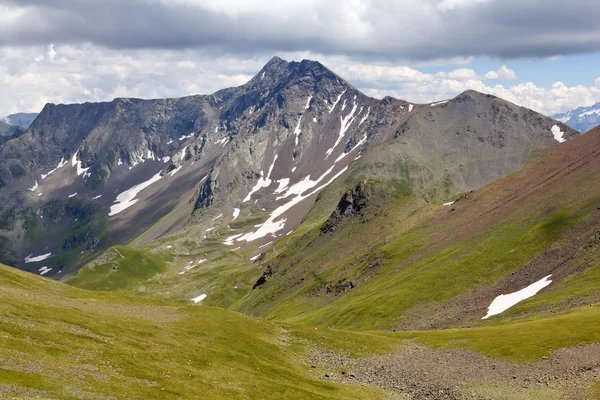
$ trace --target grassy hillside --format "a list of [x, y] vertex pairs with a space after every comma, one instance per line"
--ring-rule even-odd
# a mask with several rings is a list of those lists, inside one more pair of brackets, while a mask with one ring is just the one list
[[[265, 321], [210, 307], [185, 305], [123, 294], [85, 291], [0, 265], [0, 396], [14, 398], [113, 398], [146, 399], [150, 398], [273, 399], [386, 399], [403, 397], [386, 386], [386, 379], [404, 379], [397, 376], [386, 377], [386, 369], [377, 373], [381, 380], [371, 381], [361, 368], [361, 364], [379, 362], [379, 353], [387, 360], [415, 348], [415, 344], [423, 344], [433, 349], [425, 351], [428, 357], [451, 357], [455, 362], [464, 363], [474, 356], [448, 353], [446, 349], [467, 349], [497, 360], [493, 367], [516, 361], [531, 363], [532, 372], [557, 350], [564, 347], [591, 345], [600, 340], [596, 327], [600, 319], [600, 306], [586, 307], [549, 318], [473, 329], [461, 329], [425, 332], [380, 333], [376, 332], [356, 333]], [[588, 370], [578, 364], [579, 375], [562, 376], [559, 370], [555, 370], [556, 380], [550, 387], [534, 384], [525, 389], [492, 374], [484, 380], [456, 375], [454, 385], [465, 393], [471, 393], [476, 385], [478, 392], [495, 393], [491, 398], [542, 398], [549, 393], [560, 399], [574, 387], [562, 387], [564, 379], [577, 379], [577, 393], [588, 393], [592, 397], [594, 380], [584, 379]], [[340, 378], [348, 374], [352, 377], [350, 382]], [[424, 380], [421, 387], [432, 390]]]
[[381, 182], [379, 191], [394, 192], [382, 201], [381, 194], [367, 200], [367, 205], [359, 214], [342, 221], [334, 232], [323, 232], [324, 221], [312, 218], [312, 225], [299, 230], [276, 245], [263, 262], [273, 272], [266, 283], [249, 294], [237, 306], [239, 310], [273, 319], [321, 325], [343, 329], [430, 329], [479, 324], [492, 300], [500, 294], [517, 291], [547, 275], [552, 275], [553, 283], [537, 296], [492, 319], [514, 318], [538, 313], [545, 314], [584, 304], [594, 304], [598, 298], [595, 270], [600, 261], [597, 250], [600, 244], [597, 228], [599, 222], [600, 186], [588, 184], [600, 180], [600, 130], [580, 137], [551, 151], [529, 167], [480, 190], [460, 196], [454, 204], [447, 206], [427, 204], [399, 189], [392, 183]]
[[[7, 395], [19, 398], [109, 398], [195, 398], [228, 399], [232, 398], [265, 399], [298, 398], [329, 399], [384, 398], [380, 390], [323, 382], [309, 374], [310, 367], [302, 363], [303, 349], [313, 342], [301, 339], [302, 329], [297, 340], [288, 339], [283, 326], [208, 307], [185, 306], [156, 300], [112, 293], [84, 291], [2, 266], [0, 270], [0, 355], [0, 398]], [[357, 337], [353, 341], [353, 351], [372, 351], [375, 346], [368, 340]], [[375, 341], [383, 349], [391, 349], [399, 343], [382, 338]]]

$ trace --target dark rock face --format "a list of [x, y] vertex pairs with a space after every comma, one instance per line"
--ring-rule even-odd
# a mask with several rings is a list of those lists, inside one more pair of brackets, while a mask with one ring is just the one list
[[257, 288], [258, 288], [266, 283], [268, 279], [272, 277], [274, 273], [272, 266], [273, 265], [268, 265], [265, 271], [259, 278], [255, 284], [253, 286], [253, 290]]
[[[442, 105], [416, 105], [388, 97], [380, 101], [366, 96], [317, 61], [287, 62], [275, 56], [254, 78], [240, 87], [221, 90], [211, 95], [198, 95], [175, 99], [116, 99], [111, 102], [46, 106], [27, 130], [0, 143], [0, 226], [0, 260], [35, 272], [41, 265], [21, 262], [27, 255], [51, 252], [69, 272], [80, 266], [79, 253], [97, 252], [111, 245], [129, 241], [186, 202], [189, 215], [202, 208], [194, 224], [219, 214], [231, 216], [234, 206], [249, 215], [268, 209], [273, 219], [285, 220], [277, 232], [253, 232], [268, 241], [295, 228], [319, 191], [344, 173], [359, 156], [365, 175], [397, 180], [405, 192], [435, 198], [472, 189], [520, 168], [534, 152], [544, 151], [557, 144], [549, 130], [555, 121], [496, 98], [469, 91]], [[80, 199], [96, 207], [87, 224], [74, 229], [69, 222], [76, 220], [62, 212], [47, 214], [53, 200]], [[339, 221], [360, 212], [366, 200], [363, 186], [348, 194], [325, 229], [334, 230]], [[146, 236], [155, 238], [175, 228], [168, 226]], [[134, 200], [122, 209], [123, 198], [135, 191]], [[567, 139], [576, 133], [560, 124]], [[283, 206], [282, 214], [274, 213]]]
[[321, 233], [330, 233], [335, 231], [344, 220], [353, 216], [360, 215], [361, 211], [369, 204], [369, 196], [372, 192], [371, 184], [368, 182], [362, 182], [353, 188], [347, 191], [344, 195], [326, 223], [321, 229]]

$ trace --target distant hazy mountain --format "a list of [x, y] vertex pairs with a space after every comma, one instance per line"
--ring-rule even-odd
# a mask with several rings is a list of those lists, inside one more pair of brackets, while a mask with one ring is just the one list
[[38, 113], [17, 113], [9, 115], [5, 118], [5, 122], [11, 125], [18, 126], [22, 128], [27, 129], [35, 119], [38, 115]]
[[581, 132], [586, 132], [599, 125], [600, 125], [600, 102], [588, 107], [580, 107], [574, 110], [569, 111], [565, 113], [558, 114], [551, 116], [555, 119], [564, 123], [572, 128]]

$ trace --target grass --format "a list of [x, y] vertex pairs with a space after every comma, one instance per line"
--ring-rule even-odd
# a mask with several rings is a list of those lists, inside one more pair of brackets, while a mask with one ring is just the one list
[[435, 331], [396, 333], [388, 335], [395, 337], [415, 340], [427, 346], [435, 348], [469, 349], [490, 358], [518, 362], [535, 362], [561, 348], [582, 346], [595, 343], [600, 341], [600, 332], [597, 328], [600, 318], [600, 305], [578, 308], [550, 318], [535, 318], [531, 320], [517, 323], [506, 323], [495, 326], [486, 326], [473, 329], [452, 329]]
[[165, 271], [165, 264], [159, 256], [137, 249], [130, 248], [123, 246], [114, 246], [106, 252], [114, 253], [112, 259], [107, 262], [99, 262], [82, 268], [79, 273], [68, 280], [69, 284], [83, 289], [108, 291], [109, 290], [130, 290], [160, 272]]
[[384, 393], [378, 389], [330, 383], [315, 378], [301, 359], [308, 339], [292, 338], [290, 345], [282, 344], [281, 339], [286, 333], [281, 325], [259, 320], [223, 310], [199, 306], [183, 306], [155, 299], [148, 299], [124, 294], [84, 291], [1, 266], [0, 271], [0, 344], [2, 361], [0, 365], [0, 396], [8, 395], [13, 398], [99, 398], [116, 395], [120, 398], [140, 399], [157, 398], [167, 399], [196, 398], [227, 399], [236, 398], [259, 399], [361, 399], [384, 398]]
[[[379, 248], [367, 262], [377, 255], [382, 259], [382, 265], [368, 281], [328, 304], [318, 304], [323, 300], [309, 296], [310, 289], [302, 290], [283, 300], [267, 313], [268, 318], [308, 324], [325, 325], [341, 329], [366, 330], [391, 328], [397, 319], [414, 307], [430, 304], [439, 304], [484, 285], [488, 286], [494, 283], [531, 259], [568, 229], [580, 222], [582, 217], [576, 210], [565, 208], [540, 219], [535, 216], [525, 219], [503, 222], [494, 227], [492, 231], [433, 253], [414, 258], [420, 248], [428, 249], [426, 229], [410, 232]], [[334, 243], [341, 248], [352, 248], [351, 240], [362, 235], [346, 235], [347, 240], [345, 244]], [[331, 246], [322, 251], [333, 251]]]
[[[112, 292], [94, 292], [82, 290], [0, 265], [0, 377], [0, 394], [16, 398], [99, 398], [111, 396], [134, 399], [160, 398], [263, 399], [389, 399], [389, 394], [372, 387], [333, 383], [319, 379], [305, 359], [308, 349], [334, 349], [349, 357], [366, 357], [395, 351], [407, 343], [418, 342], [434, 348], [466, 348], [495, 359], [522, 362], [534, 362], [560, 348], [599, 342], [600, 306], [580, 308], [557, 316], [514, 324], [425, 332], [352, 332], [267, 321], [220, 309], [202, 306], [188, 306], [157, 299]], [[478, 392], [496, 398], [509, 398], [506, 391], [490, 382], [471, 382]], [[541, 393], [529, 391], [518, 395], [526, 396], [557, 395], [553, 392]], [[598, 393], [598, 385], [590, 389], [590, 393]]]

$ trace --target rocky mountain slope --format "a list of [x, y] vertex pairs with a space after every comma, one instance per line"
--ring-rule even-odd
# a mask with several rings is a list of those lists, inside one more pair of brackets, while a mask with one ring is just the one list
[[586, 132], [595, 127], [600, 125], [600, 102], [588, 107], [582, 107], [563, 113], [558, 114], [551, 116], [555, 119], [564, 123], [570, 127], [580, 132]]
[[427, 201], [439, 202], [461, 192], [477, 188], [497, 178], [513, 172], [576, 132], [553, 120], [491, 96], [469, 91], [447, 102], [419, 105], [391, 98], [380, 100], [369, 98], [316, 61], [288, 62], [274, 57], [249, 83], [210, 95], [158, 100], [118, 99], [105, 104], [47, 105], [24, 135], [0, 146], [0, 197], [3, 205], [0, 214], [1, 260], [21, 268], [49, 276], [68, 275], [96, 257], [104, 248], [133, 241], [143, 245], [159, 238], [183, 232], [191, 238], [203, 240], [207, 230], [244, 225], [225, 240], [231, 249], [263, 246], [291, 232], [299, 224], [321, 190], [341, 178], [361, 155], [371, 176], [386, 175], [420, 196]]

